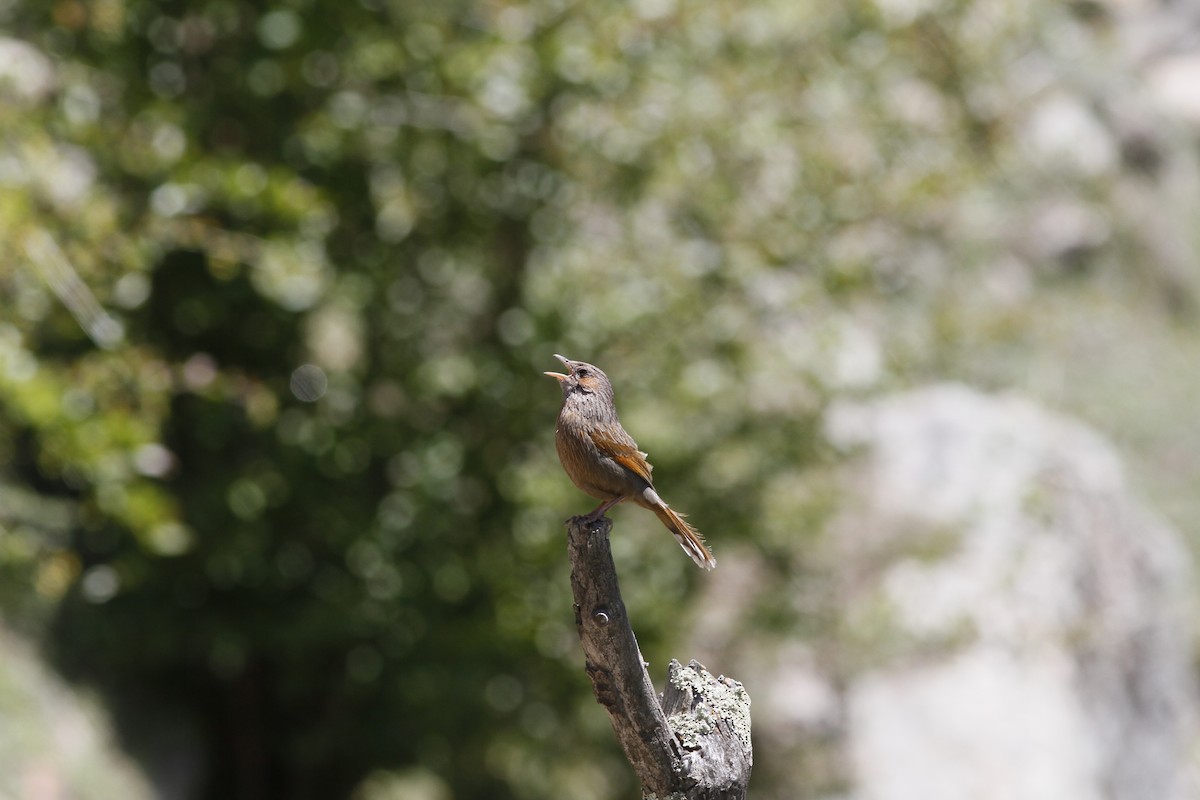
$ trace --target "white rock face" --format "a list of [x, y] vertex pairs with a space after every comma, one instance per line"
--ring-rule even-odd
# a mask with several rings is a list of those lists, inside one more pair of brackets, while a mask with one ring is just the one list
[[[870, 402], [837, 406], [827, 417], [827, 435], [848, 457], [835, 487], [817, 484], [836, 495], [835, 511], [821, 530], [806, 530], [803, 514], [785, 540], [797, 542], [790, 564], [725, 549], [697, 609], [693, 648], [709, 665], [743, 682], [754, 701], [755, 767], [772, 790], [759, 800], [836, 797], [849, 800], [1178, 800], [1200, 797], [1195, 760], [1200, 747], [1193, 676], [1194, 590], [1188, 556], [1177, 535], [1136, 500], [1115, 451], [1095, 432], [1022, 399], [987, 395], [958, 385], [939, 385]], [[765, 636], [744, 623], [762, 603], [789, 605], [795, 623]], [[796, 497], [815, 492], [801, 475], [784, 479]]]
[[34, 800], [64, 798], [94, 798], [98, 800], [147, 800], [156, 796], [147, 779], [114, 742], [110, 724], [95, 702], [62, 683], [36, 656], [31, 645], [0, 624], [0, 735], [0, 798], [27, 798]]
[[886, 618], [885, 633], [876, 638], [884, 657], [849, 677], [845, 690], [845, 740], [855, 797], [865, 800], [1064, 800], [1167, 800], [1197, 796], [1191, 757], [1197, 746], [1196, 699], [1191, 680], [1190, 570], [1178, 537], [1134, 500], [1114, 451], [1092, 431], [1020, 399], [989, 397], [959, 386], [938, 386], [863, 405], [841, 407], [829, 416], [830, 438], [843, 447], [863, 448], [849, 497], [861, 505], [836, 525], [847, 564], [874, 553], [894, 554], [846, 596], [846, 622], [851, 629], [869, 614]]
[[849, 749], [860, 795], [865, 798], [945, 800], [964, 798], [1070, 798], [1081, 800], [1100, 797], [1100, 757], [1089, 732], [1086, 710], [1072, 687], [1072, 666], [1063, 653], [1051, 650], [1019, 656], [1000, 648], [976, 647], [934, 664], [872, 671], [857, 679], [849, 693]]

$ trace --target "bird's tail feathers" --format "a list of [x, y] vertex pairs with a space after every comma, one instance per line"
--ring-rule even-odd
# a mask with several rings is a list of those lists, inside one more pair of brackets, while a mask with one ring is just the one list
[[675, 537], [683, 549], [699, 567], [706, 570], [713, 569], [716, 565], [715, 558], [707, 547], [701, 534], [684, 519], [684, 515], [675, 511], [664, 503], [653, 506], [654, 512]]

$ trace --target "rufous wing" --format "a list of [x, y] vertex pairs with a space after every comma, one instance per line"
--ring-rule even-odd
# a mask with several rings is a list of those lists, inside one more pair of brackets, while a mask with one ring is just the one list
[[646, 459], [648, 454], [638, 450], [635, 442], [622, 428], [605, 427], [595, 428], [589, 432], [592, 441], [601, 453], [637, 475], [652, 485], [652, 467]]

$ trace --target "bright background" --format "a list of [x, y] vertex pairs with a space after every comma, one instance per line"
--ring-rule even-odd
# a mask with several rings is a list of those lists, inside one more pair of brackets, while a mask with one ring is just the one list
[[[717, 554], [775, 565], [738, 625], [762, 635], [828, 637], [840, 624], [817, 541], [849, 499], [833, 487], [843, 452], [826, 441], [827, 408], [945, 379], [1022, 395], [1088, 422], [1117, 443], [1136, 485], [1195, 545], [1200, 509], [1198, 289], [1200, 70], [1170, 9], [1137, 2], [1048, 3], [986, 0], [533, 2], [0, 0], [0, 609], [13, 647], [101, 702], [116, 739], [164, 798], [619, 798], [637, 791], [589, 689], [573, 628], [562, 520], [592, 506], [563, 476], [553, 451], [555, 351], [602, 366], [614, 381], [624, 424], [651, 455], [661, 493], [704, 531]], [[658, 681], [668, 658], [712, 657], [686, 649], [706, 580], [648, 514], [618, 507], [614, 546], [634, 624]], [[837, 759], [781, 760], [760, 744], [755, 791], [771, 798], [787, 772], [823, 798], [846, 779]], [[58, 768], [36, 740], [0, 738], [0, 772]], [[13, 731], [57, 713], [8, 686]]]

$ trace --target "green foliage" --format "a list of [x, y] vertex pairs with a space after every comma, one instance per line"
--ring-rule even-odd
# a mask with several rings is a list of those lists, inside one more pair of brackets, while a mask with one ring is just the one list
[[[958, 341], [1021, 342], [1022, 314], [975, 286], [1008, 262], [997, 218], [1050, 184], [1094, 191], [1096, 176], [1023, 168], [1017, 126], [1029, 101], [1006, 67], [1042, 30], [1082, 31], [1062, 10], [946, 2], [935, 14], [904, 3], [595, 3], [200, 2], [17, 0], [0, 6], [5, 26], [30, 47], [24, 80], [1, 80], [0, 131], [11, 154], [0, 159], [0, 295], [0, 451], [0, 585], [7, 614], [47, 633], [57, 664], [133, 708], [161, 699], [204, 735], [203, 796], [337, 797], [374, 786], [452, 785], [454, 797], [615, 797], [631, 790], [602, 717], [595, 713], [575, 648], [560, 520], [587, 505], [559, 472], [550, 443], [558, 390], [539, 376], [555, 351], [601, 363], [614, 379], [625, 423], [652, 456], [664, 494], [705, 530], [718, 553], [756, 547], [779, 559], [778, 585], [765, 587], [761, 625], [808, 625], [818, 637], [836, 612], [816, 601], [803, 621], [774, 601], [818, 580], [822, 557], [805, 553], [836, 504], [819, 431], [820, 412], [833, 395], [874, 391], [960, 362]], [[618, 509], [617, 557], [645, 651], [664, 665], [697, 574], [650, 517]], [[130, 725], [131, 747], [151, 749]]]

